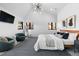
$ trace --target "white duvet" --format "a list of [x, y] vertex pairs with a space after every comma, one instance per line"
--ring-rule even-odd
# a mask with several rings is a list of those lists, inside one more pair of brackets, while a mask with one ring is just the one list
[[37, 51], [40, 49], [44, 49], [48, 50], [46, 49], [51, 50], [63, 50], [64, 48], [63, 40], [60, 39], [54, 35], [49, 34], [47, 35], [40, 35], [38, 36], [38, 40], [36, 42], [34, 46], [34, 50]]

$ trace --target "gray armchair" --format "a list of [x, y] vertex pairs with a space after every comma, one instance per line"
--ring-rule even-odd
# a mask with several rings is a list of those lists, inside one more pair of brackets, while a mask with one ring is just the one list
[[[8, 51], [9, 50], [13, 48], [14, 46], [14, 39], [8, 37], [2, 38], [4, 37], [0, 37], [0, 52]], [[7, 41], [5, 41], [6, 38]]]
[[16, 36], [16, 40], [19, 41], [24, 41], [26, 37], [24, 33], [17, 33]]

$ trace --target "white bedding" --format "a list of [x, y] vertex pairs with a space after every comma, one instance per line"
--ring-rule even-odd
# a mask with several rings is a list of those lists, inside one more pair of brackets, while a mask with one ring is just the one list
[[[44, 49], [53, 50], [63, 50], [64, 48], [63, 40], [62, 40], [55, 36], [50, 34], [46, 35], [40, 35], [39, 34], [38, 39], [34, 46], [34, 50], [37, 51], [40, 49]], [[47, 37], [45, 36], [48, 36], [49, 38], [47, 39], [52, 40], [47, 42], [50, 43], [53, 43], [51, 42], [53, 39], [54, 43], [55, 46], [50, 46], [50, 47], [46, 45], [46, 43]], [[51, 45], [52, 45], [53, 44], [51, 44]]]

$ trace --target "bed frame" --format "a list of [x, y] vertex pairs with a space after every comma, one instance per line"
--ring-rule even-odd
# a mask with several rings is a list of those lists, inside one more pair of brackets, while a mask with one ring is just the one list
[[73, 45], [64, 45], [65, 48], [73, 48], [75, 46]]
[[[61, 30], [59, 31], [66, 32], [73, 33], [77, 33], [77, 36], [79, 34], [79, 30]], [[65, 48], [71, 48], [75, 45], [64, 45]]]

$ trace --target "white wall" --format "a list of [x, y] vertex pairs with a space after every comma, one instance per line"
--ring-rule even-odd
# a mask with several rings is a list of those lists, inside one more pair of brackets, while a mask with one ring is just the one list
[[[14, 23], [15, 24], [4, 23], [0, 22], [0, 29], [1, 27], [0, 31], [0, 35], [5, 35], [3, 34], [7, 35], [11, 34], [9, 35], [14, 34], [17, 32], [18, 32], [17, 27], [18, 26], [17, 22], [20, 21], [25, 21], [32, 20], [34, 27], [34, 29], [29, 31], [31, 32], [30, 33], [34, 36], [38, 36], [40, 34], [49, 34], [54, 32], [56, 30], [48, 30], [48, 22], [56, 22], [56, 18], [57, 20], [56, 15], [54, 18], [54, 15], [51, 15], [47, 13], [43, 12], [40, 14], [39, 12], [37, 13], [30, 12], [32, 13], [28, 12], [30, 13], [28, 17], [28, 15], [26, 15], [26, 19], [18, 17], [19, 16], [14, 16], [16, 17]], [[13, 15], [15, 15], [9, 10], [4, 8], [0, 8], [0, 9], [9, 13]]]
[[25, 21], [31, 20], [33, 22], [34, 28], [33, 30], [30, 30], [32, 35], [34, 36], [38, 36], [40, 34], [49, 34], [54, 32], [56, 30], [48, 30], [48, 23], [51, 22], [56, 22], [56, 17], [55, 19], [54, 15], [51, 15], [47, 13], [41, 12], [42, 13], [38, 12], [34, 13], [35, 12], [31, 12], [29, 15], [27, 20]]
[[[0, 22], [0, 36], [4, 36], [13, 35], [18, 32], [17, 28], [18, 24], [18, 21], [23, 19], [17, 16], [15, 16], [14, 23], [14, 24], [7, 23], [3, 22]], [[14, 15], [12, 13], [5, 9], [1, 7], [0, 6], [0, 10], [2, 10], [12, 15]]]
[[58, 21], [57, 28], [60, 29], [66, 29], [64, 28], [63, 28], [62, 24], [62, 20], [64, 20], [70, 16], [75, 15], [76, 15], [76, 28], [72, 28], [75, 29], [79, 29], [79, 3], [71, 3], [67, 5], [61, 10], [61, 13], [60, 11], [58, 15], [58, 19], [57, 23]]

